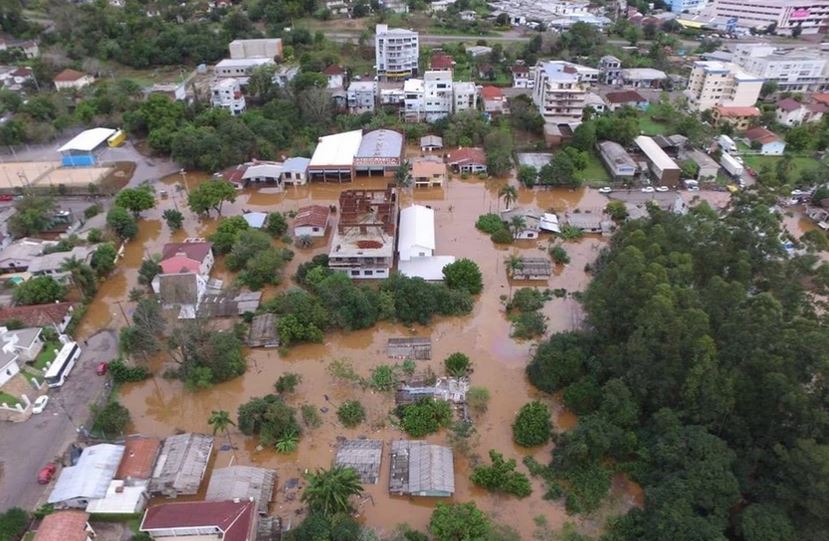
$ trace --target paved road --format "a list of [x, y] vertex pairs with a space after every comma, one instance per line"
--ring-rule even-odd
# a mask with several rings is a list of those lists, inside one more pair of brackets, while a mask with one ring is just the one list
[[95, 367], [98, 362], [113, 359], [117, 352], [117, 344], [114, 331], [102, 331], [89, 339], [67, 382], [61, 388], [49, 390], [50, 399], [45, 411], [22, 423], [0, 423], [0, 512], [16, 505], [28, 509], [36, 508], [54, 484], [44, 486], [36, 483], [37, 471], [46, 464], [56, 460], [76, 437], [77, 427], [84, 424], [89, 427], [89, 405], [98, 399], [105, 390], [105, 383], [109, 379], [95, 375]]

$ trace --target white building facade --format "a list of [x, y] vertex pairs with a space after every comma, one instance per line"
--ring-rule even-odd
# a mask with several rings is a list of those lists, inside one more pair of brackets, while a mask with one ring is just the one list
[[377, 93], [377, 83], [373, 81], [354, 81], [349, 84], [347, 92], [347, 103], [349, 114], [359, 114], [374, 111]]
[[582, 82], [578, 72], [572, 69], [568, 69], [567, 63], [558, 61], [542, 63], [536, 67], [535, 79], [533, 91], [533, 100], [546, 122], [581, 122], [586, 96], [588, 89], [588, 84]]
[[829, 0], [714, 0], [710, 10], [713, 15], [725, 19], [736, 18], [739, 26], [751, 28], [769, 28], [772, 24], [776, 33], [790, 36], [795, 29], [804, 35], [817, 34], [826, 30], [826, 21], [829, 17]]
[[419, 36], [417, 32], [403, 29], [391, 28], [383, 24], [377, 24], [375, 34], [375, 67], [379, 80], [385, 80], [404, 79], [418, 75], [419, 43]]
[[246, 107], [246, 102], [238, 80], [234, 78], [220, 79], [211, 86], [211, 102], [213, 107], [220, 107], [226, 109], [234, 116], [238, 115], [245, 111]]
[[699, 111], [704, 111], [716, 106], [737, 107], [749, 107], [754, 105], [758, 99], [763, 82], [763, 78], [748, 73], [735, 64], [715, 61], [696, 61], [692, 69], [685, 94], [688, 98], [690, 108]]
[[801, 92], [821, 90], [827, 84], [827, 58], [816, 47], [808, 48], [782, 49], [769, 44], [757, 43], [753, 44], [738, 44], [735, 50], [732, 61], [750, 73], [766, 80], [775, 81], [780, 91]]

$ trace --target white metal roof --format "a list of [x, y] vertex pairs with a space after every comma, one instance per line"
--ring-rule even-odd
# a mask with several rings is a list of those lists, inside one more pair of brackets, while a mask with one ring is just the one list
[[435, 250], [434, 210], [421, 205], [414, 205], [400, 210], [400, 221], [398, 243], [398, 253], [405, 254], [413, 247], [420, 247]]
[[635, 142], [637, 145], [648, 158], [651, 161], [661, 170], [672, 169], [679, 169], [679, 167], [657, 144], [651, 137], [644, 136], [640, 135], [635, 138]]
[[261, 229], [264, 225], [267, 218], [267, 214], [260, 212], [250, 212], [243, 214], [243, 217], [250, 227], [254, 229]]
[[92, 151], [103, 143], [117, 131], [115, 129], [105, 128], [93, 128], [80, 133], [58, 149], [59, 152], [72, 151], [72, 150], [81, 151]]
[[455, 262], [455, 256], [432, 256], [428, 257], [418, 257], [405, 261], [398, 261], [398, 271], [402, 274], [408, 277], [418, 277], [428, 281], [441, 281], [444, 279], [443, 272], [443, 268], [447, 265]]
[[362, 130], [352, 130], [354, 131], [344, 132], [327, 136], [321, 137], [308, 166], [351, 166], [362, 141]]
[[282, 167], [282, 171], [286, 173], [300, 173], [305, 174], [307, 170], [310, 160], [304, 157], [291, 157], [284, 161]]
[[99, 444], [84, 449], [76, 465], [63, 469], [48, 499], [48, 503], [58, 503], [77, 498], [96, 499], [105, 497], [110, 483], [114, 476], [124, 452], [124, 446], [108, 444]]
[[282, 172], [283, 168], [283, 163], [271, 162], [269, 163], [258, 163], [248, 166], [242, 176], [242, 179], [261, 178], [278, 178]]

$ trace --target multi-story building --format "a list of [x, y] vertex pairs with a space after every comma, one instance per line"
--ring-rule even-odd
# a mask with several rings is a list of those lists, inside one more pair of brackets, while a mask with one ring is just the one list
[[769, 28], [772, 24], [777, 34], [791, 35], [794, 30], [803, 34], [815, 34], [825, 32], [827, 26], [826, 22], [829, 17], [829, 0], [715, 0], [709, 11], [715, 16], [724, 19], [736, 18], [738, 26], [752, 28]]
[[378, 78], [382, 80], [397, 79], [403, 79], [417, 75], [418, 71], [419, 45], [419, 36], [417, 32], [404, 29], [390, 28], [384, 24], [377, 24], [375, 35], [376, 70]]
[[614, 56], [610, 55], [606, 55], [601, 58], [599, 62], [600, 80], [603, 83], [609, 85], [618, 85], [622, 84], [622, 75], [621, 60]]
[[245, 111], [246, 107], [245, 98], [241, 91], [241, 88], [238, 80], [234, 78], [220, 79], [211, 85], [211, 102], [213, 107], [221, 107], [228, 110], [234, 116], [240, 114]]
[[587, 83], [582, 82], [579, 73], [574, 69], [570, 68], [566, 62], [558, 61], [540, 63], [537, 67], [533, 91], [533, 100], [547, 123], [580, 123], [581, 121], [588, 87]]
[[422, 120], [423, 116], [424, 100], [424, 81], [421, 79], [410, 79], [405, 81], [403, 89], [404, 98], [403, 99], [403, 113], [405, 120], [418, 122]]
[[451, 73], [439, 71], [427, 71], [424, 73], [423, 86], [423, 99], [422, 103], [423, 111], [423, 117], [428, 122], [434, 122], [451, 114], [453, 110], [453, 83]]
[[731, 60], [750, 73], [771, 81], [775, 81], [780, 91], [800, 92], [822, 90], [829, 80], [827, 76], [827, 58], [816, 48], [779, 48], [773, 45], [761, 43], [753, 44], [738, 44]]
[[349, 85], [347, 92], [347, 102], [349, 114], [359, 114], [374, 111], [377, 93], [377, 83], [373, 81], [352, 81]]
[[467, 110], [473, 110], [477, 109], [478, 90], [475, 84], [471, 82], [457, 82], [453, 84], [453, 113], [457, 114], [458, 113]]
[[668, 3], [672, 12], [679, 13], [702, 10], [708, 4], [707, 0], [669, 0]]
[[530, 67], [522, 62], [520, 63], [516, 63], [511, 69], [513, 80], [513, 88], [533, 88], [535, 76], [534, 67]]
[[748, 73], [734, 63], [727, 63], [715, 61], [696, 61], [693, 66], [685, 93], [689, 100], [689, 105], [693, 110], [704, 111], [716, 106], [739, 107], [749, 107], [754, 105], [758, 99], [763, 82], [763, 78]]

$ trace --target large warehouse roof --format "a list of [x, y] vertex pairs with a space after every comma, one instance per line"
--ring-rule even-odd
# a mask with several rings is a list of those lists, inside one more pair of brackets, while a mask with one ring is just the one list
[[636, 144], [647, 157], [652, 162], [661, 170], [674, 169], [679, 169], [679, 167], [657, 144], [652, 138], [640, 135], [636, 137], [634, 141]]
[[393, 130], [383, 129], [378, 129], [365, 133], [359, 146], [356, 157], [361, 158], [398, 158], [401, 156], [404, 143], [404, 139], [402, 134]]
[[92, 151], [103, 143], [116, 132], [116, 130], [107, 128], [93, 128], [82, 132], [76, 136], [59, 148], [59, 152], [73, 151]]
[[353, 162], [354, 157], [359, 149], [363, 138], [362, 130], [355, 130], [321, 137], [312, 157], [309, 165], [311, 168], [325, 166], [344, 166], [351, 167]]

